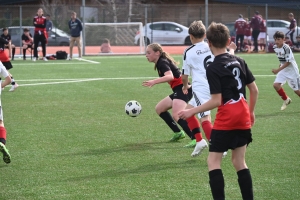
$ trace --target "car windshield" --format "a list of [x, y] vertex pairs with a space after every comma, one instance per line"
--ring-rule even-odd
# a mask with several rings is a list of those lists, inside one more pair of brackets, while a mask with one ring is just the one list
[[62, 37], [69, 37], [69, 35], [65, 32], [61, 30], [56, 28], [57, 27], [53, 27], [52, 30], [54, 32], [58, 35]]

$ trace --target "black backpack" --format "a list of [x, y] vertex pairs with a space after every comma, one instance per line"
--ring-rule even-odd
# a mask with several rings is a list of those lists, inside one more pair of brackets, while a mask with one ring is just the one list
[[62, 59], [66, 60], [68, 56], [69, 55], [65, 52], [67, 51], [57, 51], [56, 54], [56, 59]]

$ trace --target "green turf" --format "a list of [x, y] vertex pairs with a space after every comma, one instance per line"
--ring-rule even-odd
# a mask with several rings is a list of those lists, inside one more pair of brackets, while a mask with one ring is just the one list
[[[13, 62], [14, 67], [11, 71], [20, 86], [14, 93], [9, 92], [7, 87], [2, 94], [2, 103], [7, 134], [7, 146], [13, 159], [10, 165], [0, 162], [0, 200], [42, 199], [60, 200], [69, 199], [128, 200], [177, 199], [198, 199], [205, 200], [212, 199], [208, 179], [206, 159], [208, 153], [207, 149], [200, 157], [194, 158], [190, 157], [192, 149], [182, 147], [190, 142], [187, 138], [176, 143], [167, 143], [172, 136], [172, 132], [155, 113], [154, 109], [157, 102], [172, 92], [167, 84], [156, 85], [152, 88], [141, 87], [142, 81], [157, 77], [152, 63], [148, 63], [145, 56], [117, 56], [113, 57], [84, 57], [101, 63], [95, 64], [83, 61], [61, 61], [37, 62], [17, 60]], [[255, 199], [262, 200], [293, 200], [300, 199], [300, 159], [299, 142], [300, 100], [286, 84], [284, 88], [293, 101], [284, 112], [279, 110], [283, 102], [271, 86], [276, 76], [272, 76], [271, 69], [279, 66], [276, 54], [239, 54], [245, 59], [256, 78], [260, 93], [256, 111], [257, 120], [253, 130], [254, 141], [249, 147], [247, 153], [247, 163], [252, 173]], [[241, 199], [236, 174], [232, 166], [229, 154], [222, 164], [225, 181], [226, 199], [233, 200]], [[143, 108], [141, 115], [135, 118], [128, 117], [123, 110], [126, 102], [133, 99], [139, 101]], [[300, 54], [294, 55], [300, 65]], [[180, 61], [181, 55], [174, 57]]]

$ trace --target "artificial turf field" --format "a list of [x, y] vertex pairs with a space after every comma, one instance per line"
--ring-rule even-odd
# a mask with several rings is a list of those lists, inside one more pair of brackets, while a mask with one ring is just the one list
[[[153, 63], [149, 63], [144, 56], [136, 56], [84, 57], [84, 61], [75, 60], [71, 61], [59, 60], [46, 62], [40, 61], [35, 62], [18, 60], [12, 61], [14, 68], [10, 71], [20, 86], [15, 92], [9, 92], [7, 87], [1, 94], [5, 125], [7, 130], [7, 145], [12, 157], [12, 162], [8, 165], [0, 161], [0, 199], [7, 200], [14, 199], [18, 200], [51, 199], [63, 200], [71, 199], [128, 200], [150, 200], [154, 199], [169, 200], [207, 200], [212, 199], [209, 185], [206, 160], [208, 153], [207, 148], [201, 156], [194, 158], [190, 156], [193, 149], [182, 147], [191, 141], [187, 138], [175, 143], [168, 143], [173, 133], [155, 113], [154, 107], [158, 101], [170, 94], [171, 90], [167, 84], [156, 85], [150, 89], [141, 86], [142, 81], [157, 78], [157, 72], [153, 70]], [[278, 67], [279, 62], [275, 54], [237, 54], [245, 59], [256, 78], [256, 82], [260, 91], [256, 111], [256, 123], [253, 128], [253, 141], [247, 149], [246, 160], [252, 174], [255, 200], [300, 200], [300, 153], [299, 149], [300, 133], [300, 100], [286, 84], [284, 88], [293, 101], [285, 111], [280, 111], [282, 101], [273, 88], [272, 84], [275, 78], [270, 69]], [[225, 193], [228, 200], [237, 200], [241, 199], [236, 173], [231, 163], [231, 151], [223, 160], [222, 167], [225, 180]], [[141, 115], [135, 118], [128, 117], [123, 110], [126, 102], [134, 99], [141, 103], [143, 109]], [[300, 54], [294, 54], [299, 66], [300, 66]], [[173, 55], [177, 60], [181, 62], [181, 55]], [[214, 120], [215, 109], [212, 114]]]

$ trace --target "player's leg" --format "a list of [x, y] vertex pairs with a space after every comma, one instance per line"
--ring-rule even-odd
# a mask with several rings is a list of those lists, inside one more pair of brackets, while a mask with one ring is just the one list
[[291, 103], [291, 99], [287, 96], [283, 88], [282, 89], [282, 85], [286, 82], [286, 78], [283, 73], [280, 73], [283, 71], [280, 71], [276, 76], [275, 80], [273, 84], [274, 89], [275, 89], [278, 94], [282, 99], [284, 101], [282, 107], [281, 105], [281, 110], [285, 110], [287, 106], [287, 105]]
[[26, 51], [28, 47], [28, 46], [24, 44], [22, 48], [23, 52], [23, 60], [26, 60]]
[[155, 109], [156, 113], [160, 116], [171, 129], [174, 133], [174, 135], [179, 135], [178, 139], [177, 140], [172, 138], [171, 141], [176, 141], [180, 139], [185, 137], [183, 131], [181, 131], [176, 122], [168, 111], [168, 110], [172, 108], [172, 100], [170, 96], [171, 96], [172, 95], [168, 96], [163, 99], [156, 105]]
[[11, 162], [11, 157], [8, 151], [8, 150], [5, 145], [6, 143], [6, 130], [4, 126], [3, 119], [3, 114], [1, 105], [1, 101], [0, 103], [0, 151], [3, 155], [3, 161], [8, 164], [9, 163]]
[[69, 50], [70, 52], [69, 59], [72, 60], [73, 52], [73, 50], [75, 39], [74, 37], [70, 37], [70, 43]]
[[[11, 78], [11, 85], [12, 85], [9, 91], [11, 92], [15, 90], [18, 86], [18, 85], [15, 81], [11, 73], [9, 71], [9, 75]], [[6, 69], [9, 70], [13, 68], [13, 67], [10, 61], [6, 62], [2, 62]]]
[[81, 39], [82, 38], [78, 37], [77, 36], [76, 41], [78, 48], [79, 59], [80, 58], [82, 57], [81, 44]]
[[15, 53], [15, 49], [16, 49], [14, 44], [10, 45], [12, 46], [12, 60], [14, 60]]
[[43, 58], [46, 58], [46, 36], [44, 35], [40, 35], [41, 40], [41, 44], [42, 50]]
[[34, 52], [33, 61], [37, 61], [35, 60], [38, 59], [37, 48], [39, 44], [40, 40], [40, 36], [38, 34], [34, 34], [34, 44], [33, 48]]

